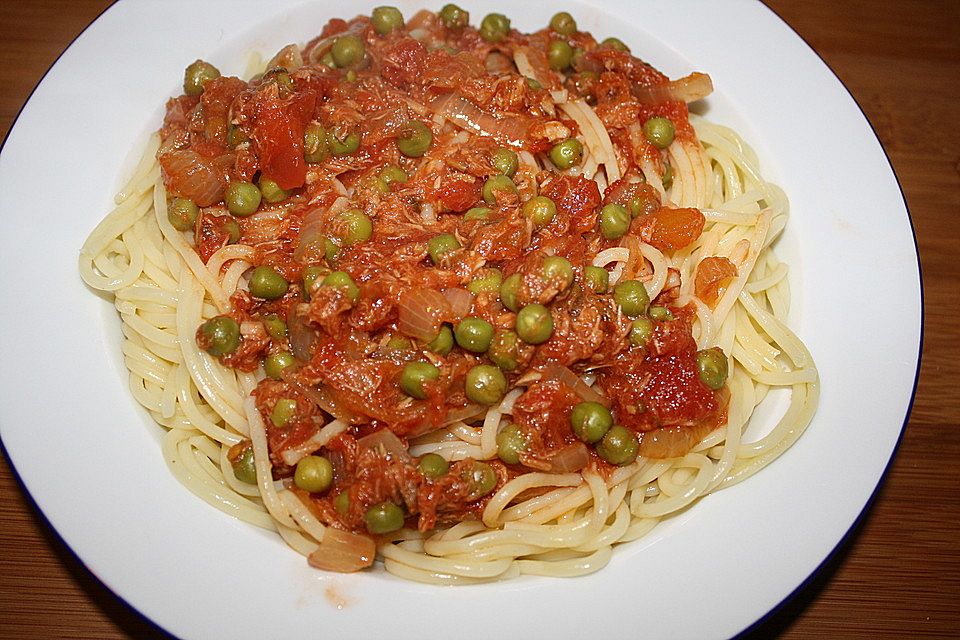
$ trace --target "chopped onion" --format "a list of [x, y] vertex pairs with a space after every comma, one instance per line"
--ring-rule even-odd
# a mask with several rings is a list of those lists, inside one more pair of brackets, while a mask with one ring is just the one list
[[325, 255], [325, 248], [322, 220], [325, 210], [321, 207], [313, 207], [302, 219], [298, 239], [293, 255], [294, 259], [301, 262], [313, 262]]
[[661, 84], [638, 88], [633, 90], [633, 95], [642, 103], [657, 103], [672, 100], [676, 100], [690, 103], [704, 98], [713, 92], [712, 80], [709, 75], [697, 71], [685, 77]]
[[469, 313], [473, 303], [474, 295], [466, 289], [455, 287], [444, 290], [443, 295], [449, 303], [452, 315], [457, 319], [463, 318]]
[[442, 293], [432, 289], [419, 288], [406, 290], [401, 294], [398, 307], [398, 327], [401, 332], [422, 341], [429, 342], [437, 336], [442, 322], [452, 315], [450, 304]]
[[299, 46], [295, 44], [289, 44], [282, 48], [267, 64], [265, 68], [270, 69], [277, 67], [282, 67], [291, 72], [295, 71], [303, 66], [303, 58]]
[[207, 158], [190, 149], [170, 151], [159, 156], [159, 161], [169, 182], [170, 190], [176, 194], [192, 200], [200, 207], [209, 206], [220, 201], [227, 186], [226, 174], [224, 168], [232, 164], [232, 156], [216, 158]]
[[304, 318], [306, 314], [306, 304], [300, 304], [295, 307], [289, 315], [287, 324], [291, 349], [294, 356], [299, 360], [307, 363], [312, 358], [311, 347], [317, 338], [317, 334], [313, 329], [306, 325]]
[[308, 556], [308, 561], [311, 566], [322, 570], [346, 573], [358, 571], [372, 565], [375, 559], [376, 547], [374, 540], [367, 536], [344, 531], [327, 526], [318, 548]]
[[544, 367], [542, 380], [547, 380], [556, 379], [576, 393], [582, 400], [597, 402], [608, 408], [613, 404], [610, 399], [605, 396], [600, 394], [588, 385], [578, 376], [567, 367], [554, 363], [549, 363]]
[[433, 101], [430, 106], [434, 113], [447, 119], [464, 129], [480, 135], [488, 136], [503, 144], [508, 144], [515, 147], [522, 147], [525, 140], [529, 122], [526, 118], [520, 117], [515, 115], [501, 120], [491, 113], [482, 109], [457, 93], [453, 92], [441, 96]]
[[551, 452], [545, 459], [550, 465], [549, 473], [568, 473], [578, 471], [584, 468], [589, 462], [589, 453], [586, 445], [581, 442], [576, 442], [557, 450]]
[[412, 459], [407, 448], [399, 438], [399, 437], [387, 428], [383, 428], [358, 440], [357, 445], [362, 449], [377, 449], [391, 458], [406, 462], [410, 462]]
[[347, 423], [352, 422], [356, 416], [351, 410], [344, 406], [343, 402], [338, 398], [335, 390], [325, 385], [321, 384], [316, 387], [309, 386], [299, 381], [294, 374], [292, 368], [287, 368], [281, 372], [282, 379], [299, 392], [336, 419]]

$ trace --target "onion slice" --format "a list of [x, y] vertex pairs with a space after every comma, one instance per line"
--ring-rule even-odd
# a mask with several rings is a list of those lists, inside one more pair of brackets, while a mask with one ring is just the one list
[[387, 428], [383, 428], [373, 433], [359, 439], [357, 442], [358, 447], [362, 449], [374, 449], [378, 450], [389, 458], [411, 463], [412, 459], [408, 450], [399, 437]]
[[376, 555], [376, 546], [374, 540], [370, 537], [327, 527], [317, 549], [308, 556], [308, 563], [313, 567], [323, 570], [344, 573], [356, 572], [372, 565]]
[[549, 380], [556, 379], [576, 393], [582, 400], [597, 402], [608, 408], [612, 405], [611, 400], [593, 389], [567, 367], [554, 363], [549, 363], [544, 367], [542, 380]]
[[437, 336], [442, 322], [451, 316], [450, 304], [442, 293], [432, 289], [420, 288], [406, 290], [401, 294], [398, 307], [398, 327], [401, 332], [424, 342], [429, 342]]
[[491, 137], [498, 142], [522, 149], [525, 140], [529, 122], [527, 118], [512, 114], [508, 118], [501, 119], [481, 108], [457, 93], [442, 94], [429, 105], [434, 113], [443, 117], [465, 130], [481, 135]]
[[712, 80], [709, 75], [697, 71], [685, 77], [660, 84], [637, 88], [632, 91], [635, 98], [643, 103], [658, 103], [673, 100], [689, 103], [705, 98], [713, 92]]
[[532, 456], [524, 453], [520, 454], [520, 462], [525, 466], [549, 473], [570, 473], [578, 471], [586, 467], [590, 460], [589, 451], [585, 444], [581, 442], [575, 442], [558, 449], [550, 451], [546, 455]]
[[450, 306], [451, 312], [456, 319], [461, 319], [469, 313], [474, 299], [474, 295], [466, 289], [454, 287], [445, 290], [443, 294]]
[[292, 353], [300, 362], [310, 362], [312, 355], [312, 347], [317, 338], [316, 332], [305, 323], [306, 308], [309, 306], [305, 304], [300, 304], [292, 310], [288, 317], [288, 327], [289, 339]]

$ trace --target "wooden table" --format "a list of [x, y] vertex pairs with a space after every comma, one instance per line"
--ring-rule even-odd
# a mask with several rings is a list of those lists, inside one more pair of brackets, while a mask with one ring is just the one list
[[[902, 0], [768, 0], [768, 4], [821, 55], [858, 100], [888, 153], [906, 195], [921, 252], [925, 299], [925, 324], [923, 364], [913, 412], [894, 463], [865, 520], [807, 586], [749, 637], [761, 638], [955, 637], [960, 635], [960, 387], [960, 141], [960, 2], [952, 0], [906, 2]], [[166, 637], [103, 587], [68, 550], [24, 496], [5, 459], [0, 461], [0, 638], [147, 638]], [[70, 41], [109, 4], [111, 0], [0, 0], [0, 136], [4, 136], [36, 83]]]

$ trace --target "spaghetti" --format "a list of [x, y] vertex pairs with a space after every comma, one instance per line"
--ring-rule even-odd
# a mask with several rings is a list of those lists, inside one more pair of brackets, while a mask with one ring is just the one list
[[[277, 533], [316, 567], [340, 571], [363, 569], [379, 557], [389, 572], [417, 581], [464, 584], [528, 575], [574, 576], [596, 571], [610, 561], [613, 546], [636, 539], [703, 496], [747, 478], [777, 458], [801, 435], [817, 407], [818, 375], [810, 354], [786, 324], [790, 298], [787, 271], [771, 247], [785, 226], [789, 207], [783, 191], [761, 178], [757, 156], [735, 132], [687, 113], [686, 103], [704, 97], [713, 87], [702, 73], [672, 82], [613, 40], [598, 42], [561, 13], [547, 29], [528, 35], [512, 30], [506, 17], [491, 13], [475, 30], [464, 11], [450, 4], [437, 14], [423, 11], [406, 22], [389, 6], [348, 22], [334, 20], [306, 47], [287, 46], [249, 81], [227, 78], [200, 60], [187, 69], [184, 95], [169, 101], [166, 120], [108, 214], [81, 248], [80, 273], [89, 287], [112, 294], [120, 315], [131, 393], [166, 431], [162, 454], [180, 482], [217, 509]], [[765, 435], [750, 442], [743, 439], [755, 409], [775, 390], [790, 398], [783, 414]]]

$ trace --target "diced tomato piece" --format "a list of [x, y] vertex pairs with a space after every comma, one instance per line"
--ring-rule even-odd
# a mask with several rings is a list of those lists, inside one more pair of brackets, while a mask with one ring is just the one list
[[436, 197], [444, 206], [453, 211], [464, 211], [474, 205], [481, 198], [481, 182], [472, 176], [463, 174], [451, 176], [441, 181], [441, 185], [434, 191]]
[[714, 307], [728, 284], [738, 273], [737, 267], [726, 257], [710, 256], [703, 259], [697, 267], [695, 279], [695, 294], [710, 307]]
[[542, 194], [555, 202], [558, 211], [570, 217], [570, 230], [579, 233], [587, 232], [595, 226], [595, 210], [602, 200], [596, 182], [577, 176], [560, 175], [543, 188]]
[[303, 185], [306, 177], [306, 163], [303, 156], [303, 140], [304, 130], [313, 113], [316, 99], [314, 93], [301, 93], [287, 100], [262, 99], [257, 108], [254, 126], [254, 137], [263, 174], [277, 182], [282, 189], [293, 189]]
[[641, 231], [640, 235], [649, 244], [662, 251], [667, 250], [678, 250], [684, 248], [696, 240], [702, 232], [705, 222], [705, 218], [701, 211], [695, 208], [671, 208], [663, 207], [646, 218], [640, 219]]

